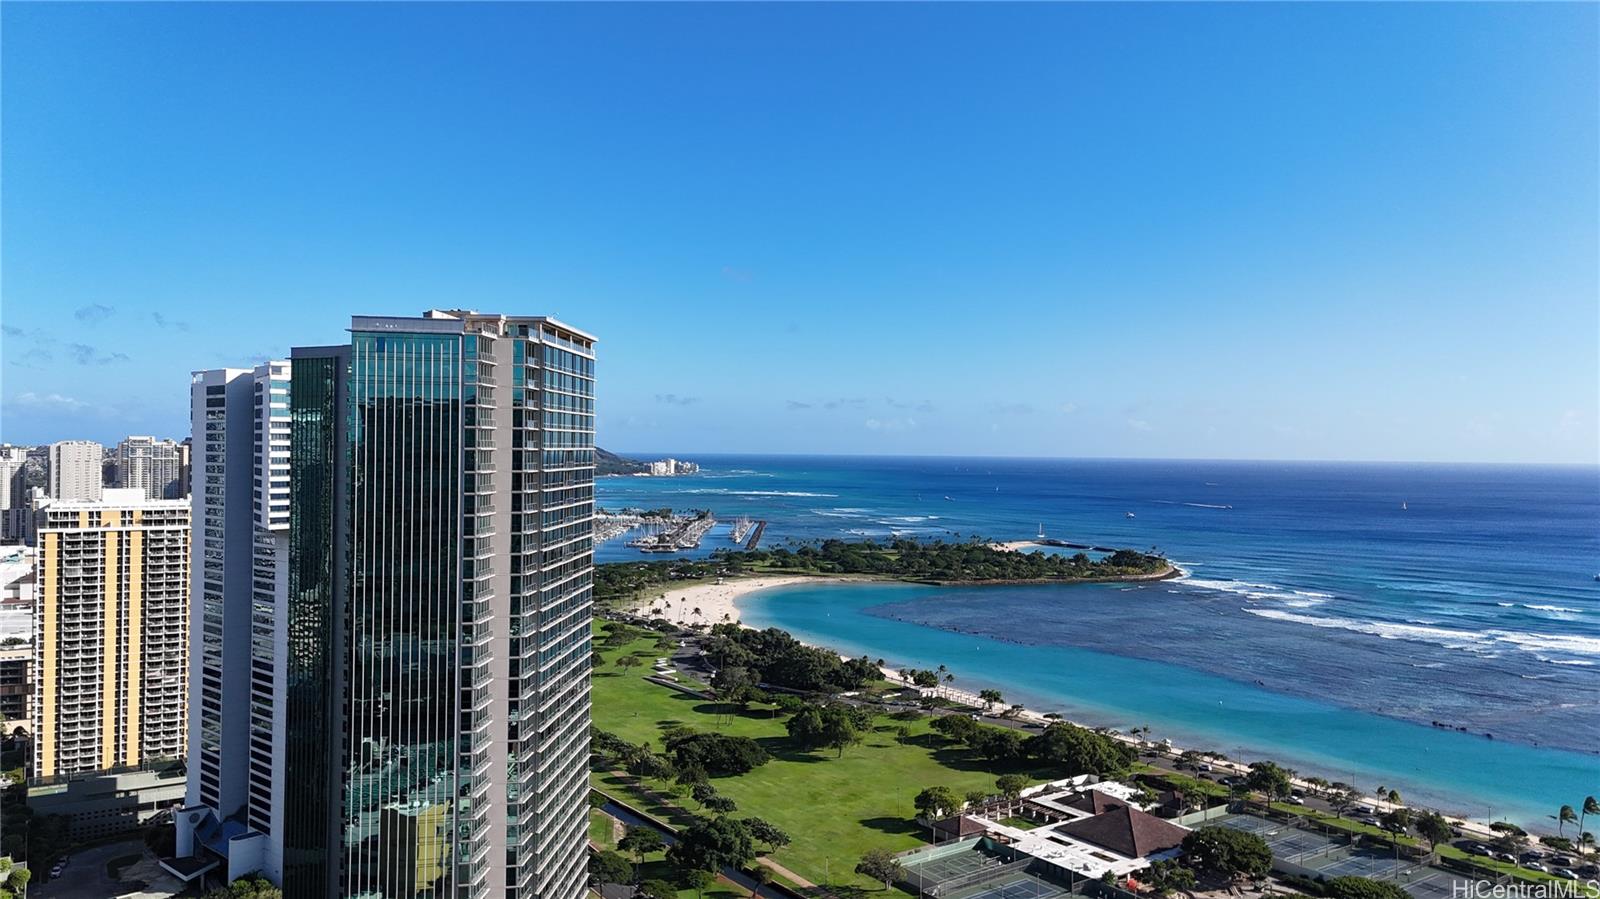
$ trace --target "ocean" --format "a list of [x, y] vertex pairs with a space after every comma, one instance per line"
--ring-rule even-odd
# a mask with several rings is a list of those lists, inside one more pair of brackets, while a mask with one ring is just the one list
[[[1266, 757], [1363, 788], [1396, 787], [1413, 800], [1472, 815], [1540, 824], [1558, 807], [1600, 792], [1600, 478], [1596, 467], [1174, 461], [719, 456], [699, 458], [701, 475], [676, 478], [605, 478], [597, 490], [603, 508], [709, 508], [724, 520], [743, 515], [769, 521], [762, 546], [822, 538], [1025, 539], [1040, 532], [1073, 542], [1158, 550], [1181, 564], [1185, 578], [1148, 584], [939, 588], [891, 584], [787, 588], [753, 598], [741, 606], [746, 623], [782, 627], [807, 640], [903, 665], [947, 665], [967, 687], [998, 687], [1012, 699], [1098, 725], [1151, 727], [1153, 736], [1246, 758]], [[645, 558], [615, 539], [599, 548], [599, 561]], [[731, 545], [719, 526], [694, 556]]]

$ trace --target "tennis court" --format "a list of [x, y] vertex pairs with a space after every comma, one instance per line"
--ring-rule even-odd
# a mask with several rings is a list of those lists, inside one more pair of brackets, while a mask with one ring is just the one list
[[1225, 826], [1254, 834], [1265, 840], [1275, 856], [1287, 861], [1296, 862], [1325, 852], [1341, 843], [1317, 832], [1300, 829], [1287, 824], [1249, 815], [1234, 815], [1218, 820]]
[[1453, 899], [1453, 897], [1471, 894], [1457, 889], [1457, 883], [1470, 885], [1471, 881], [1466, 878], [1433, 868], [1420, 868], [1408, 877], [1403, 875], [1394, 881], [1418, 899]]
[[1317, 864], [1314, 869], [1328, 877], [1347, 876], [1357, 876], [1382, 879], [1392, 877], [1403, 868], [1407, 867], [1407, 863], [1398, 861], [1391, 857], [1365, 853], [1357, 853], [1331, 860], [1325, 864]]
[[952, 894], [948, 899], [1054, 899], [1068, 894], [1068, 890], [1023, 872], [1017, 872], [1012, 879], [998, 883], [993, 882], [977, 884], [973, 888]]
[[1007, 864], [1005, 859], [985, 852], [980, 848], [975, 847], [970, 850], [953, 853], [918, 862], [908, 861], [905, 865], [908, 881], [915, 886], [925, 889], [933, 889], [942, 885], [982, 878], [985, 872], [997, 872]]

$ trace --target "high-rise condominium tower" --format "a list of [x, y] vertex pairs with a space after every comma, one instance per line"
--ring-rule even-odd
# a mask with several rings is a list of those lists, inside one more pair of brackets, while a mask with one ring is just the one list
[[[190, 499], [197, 533], [192, 617], [189, 780], [181, 832], [226, 846], [227, 879], [257, 871], [276, 882], [281, 875], [285, 721], [283, 715], [286, 626], [286, 562], [289, 516], [289, 362], [277, 360], [251, 369], [220, 369], [195, 372], [191, 384], [191, 427], [198, 482]], [[213, 840], [227, 823], [228, 840]]]
[[[327, 606], [343, 606], [341, 644], [346, 676], [331, 707], [347, 715], [331, 732], [338, 747], [328, 820], [340, 829], [327, 862], [334, 895], [576, 898], [584, 888], [592, 559], [594, 338], [551, 319], [434, 311], [419, 319], [357, 317], [348, 348], [294, 351], [293, 389], [294, 526], [289, 590], [296, 603], [327, 595]], [[301, 722], [291, 697], [290, 721]]]
[[97, 502], [49, 500], [35, 512], [38, 542], [34, 653], [34, 777], [80, 774], [182, 757], [185, 749], [186, 619], [189, 601], [189, 508], [180, 500], [147, 500], [139, 490], [110, 490]]
[[[295, 349], [290, 356], [288, 554], [249, 555], [261, 584], [267, 571], [283, 574], [275, 598], [271, 761], [274, 819], [258, 818], [253, 781], [238, 790], [234, 806], [223, 798], [233, 746], [226, 716], [240, 685], [228, 677], [232, 629], [223, 623], [219, 671], [217, 701], [217, 805], [202, 795], [179, 815], [179, 854], [206, 853], [206, 834], [270, 828], [282, 860], [278, 881], [291, 896], [576, 899], [584, 890], [592, 560], [594, 338], [550, 318], [430, 311], [422, 318], [355, 317], [348, 345]], [[196, 417], [194, 455], [197, 556], [230, 555], [232, 515], [223, 514], [218, 547], [205, 543], [212, 528], [199, 522], [207, 491], [229, 487], [209, 484], [214, 463], [205, 438], [214, 422]], [[197, 744], [190, 761], [205, 771], [208, 746]], [[205, 678], [206, 647], [199, 648], [195, 676]], [[254, 618], [266, 619], [264, 596], [255, 597]], [[207, 740], [207, 721], [197, 719], [196, 740]], [[252, 713], [251, 741], [265, 719]], [[261, 753], [253, 742], [246, 749], [253, 766]], [[252, 671], [269, 668], [251, 656]]]
[[104, 451], [101, 445], [92, 441], [73, 440], [52, 444], [49, 451], [48, 496], [59, 501], [98, 501], [101, 496], [104, 474]]
[[171, 439], [160, 440], [149, 436], [129, 436], [118, 444], [114, 453], [116, 468], [116, 485], [120, 488], [134, 488], [142, 490], [148, 498], [182, 498], [183, 492], [178, 488], [182, 466], [179, 445]]

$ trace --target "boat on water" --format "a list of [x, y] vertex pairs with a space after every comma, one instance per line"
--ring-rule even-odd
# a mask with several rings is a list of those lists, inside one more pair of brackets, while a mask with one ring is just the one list
[[1132, 519], [1136, 518], [1136, 514], [1130, 511], [1125, 513], [1125, 517], [1128, 519]]
[[1401, 505], [1402, 511], [1408, 511], [1408, 505], [1404, 500]]
[[946, 501], [952, 501], [953, 503], [953, 499], [950, 496], [946, 495], [942, 498]]

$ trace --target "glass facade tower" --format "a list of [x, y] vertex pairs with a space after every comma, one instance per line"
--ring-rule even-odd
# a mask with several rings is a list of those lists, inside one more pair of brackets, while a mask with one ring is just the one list
[[576, 899], [584, 890], [592, 559], [594, 338], [551, 319], [451, 311], [413, 319], [356, 317], [349, 347], [297, 349], [292, 356], [288, 711], [290, 760], [284, 831], [285, 885], [290, 895]]

